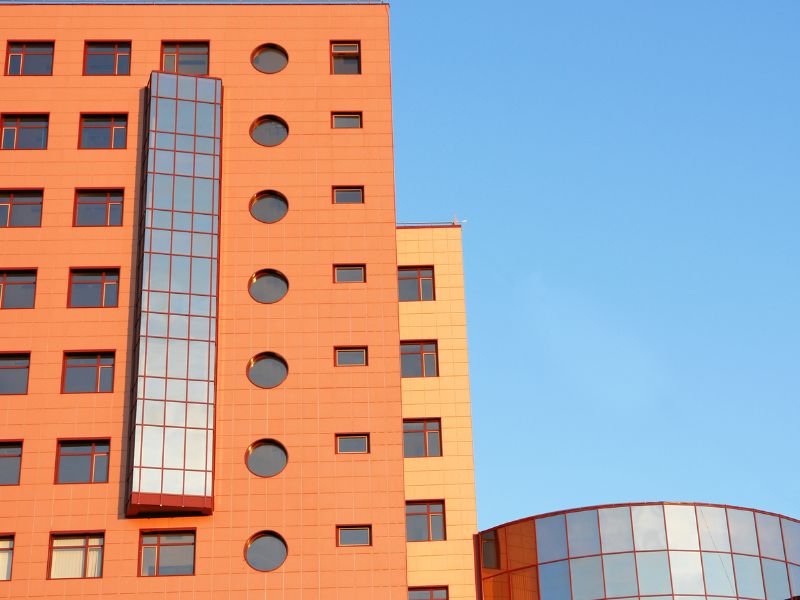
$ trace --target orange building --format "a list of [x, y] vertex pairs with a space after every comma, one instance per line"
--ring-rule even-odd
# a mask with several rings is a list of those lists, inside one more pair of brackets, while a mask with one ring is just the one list
[[54, 3], [44, 1], [0, 4], [0, 36], [5, 52], [0, 91], [0, 598], [231, 598], [471, 600], [476, 595], [471, 541], [476, 527], [460, 227], [450, 226], [399, 227], [395, 223], [388, 5], [368, 0], [340, 2]]

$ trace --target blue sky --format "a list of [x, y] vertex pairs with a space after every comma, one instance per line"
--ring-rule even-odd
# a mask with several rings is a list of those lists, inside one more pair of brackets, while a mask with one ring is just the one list
[[800, 33], [800, 3], [795, 0], [530, 1], [396, 0], [391, 8], [398, 217], [400, 221], [467, 219], [464, 231], [479, 517], [481, 528], [524, 516], [573, 506], [635, 500], [691, 500], [746, 505], [800, 517]]

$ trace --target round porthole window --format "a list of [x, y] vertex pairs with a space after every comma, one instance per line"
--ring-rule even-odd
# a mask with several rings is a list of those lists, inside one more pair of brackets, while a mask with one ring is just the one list
[[258, 302], [270, 304], [279, 301], [287, 294], [289, 286], [288, 281], [284, 275], [278, 271], [270, 269], [266, 269], [257, 272], [251, 276], [249, 284], [249, 292], [252, 298]]
[[289, 131], [287, 123], [282, 119], [273, 115], [267, 115], [257, 119], [251, 129], [251, 136], [254, 141], [263, 146], [272, 147], [281, 144], [288, 136]]
[[288, 374], [288, 366], [285, 360], [276, 353], [266, 352], [257, 355], [250, 359], [247, 370], [248, 379], [255, 385], [259, 387], [268, 389], [276, 387], [282, 383], [286, 378]]
[[286, 450], [283, 445], [274, 440], [261, 440], [251, 445], [246, 454], [246, 464], [248, 469], [254, 474], [260, 477], [271, 477], [277, 475], [286, 467], [288, 460], [288, 456]]
[[285, 196], [273, 190], [266, 190], [255, 195], [250, 204], [250, 214], [257, 220], [264, 223], [275, 223], [284, 217], [288, 211], [288, 202]]
[[271, 74], [277, 73], [283, 70], [288, 64], [288, 54], [283, 48], [275, 44], [265, 44], [257, 48], [253, 53], [251, 60], [254, 67], [262, 73]]
[[263, 572], [273, 571], [281, 566], [287, 558], [288, 550], [286, 543], [280, 535], [272, 531], [262, 531], [253, 536], [247, 543], [245, 554], [247, 562], [253, 569]]

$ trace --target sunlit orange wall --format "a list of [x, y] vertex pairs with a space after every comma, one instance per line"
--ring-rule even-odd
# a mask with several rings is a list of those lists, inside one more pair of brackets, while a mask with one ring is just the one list
[[[48, 150], [0, 152], [0, 188], [44, 187], [43, 225], [40, 229], [0, 229], [0, 268], [32, 267], [39, 269], [35, 310], [0, 311], [0, 351], [31, 351], [29, 394], [0, 397], [0, 439], [24, 439], [21, 486], [0, 488], [0, 531], [16, 534], [12, 581], [0, 582], [0, 598], [85, 597], [210, 598], [401, 599], [406, 597], [405, 535], [388, 24], [388, 6], [75, 6], [0, 6], [0, 40], [56, 40], [53, 77], [0, 77], [0, 112], [45, 112], [51, 114]], [[221, 260], [215, 484], [214, 516], [123, 520], [128, 357], [135, 219], [137, 153], [142, 92], [151, 71], [158, 68], [161, 40], [209, 40], [211, 51], [210, 75], [222, 78], [224, 89]], [[197, 528], [196, 576], [137, 578], [137, 547], [140, 528]], [[106, 548], [101, 580], [46, 580], [47, 549], [50, 532], [105, 530]], [[57, 438], [110, 437], [112, 452], [109, 484], [53, 485]], [[64, 350], [116, 350], [117, 367], [113, 394], [59, 394]], [[122, 278], [120, 307], [110, 309], [66, 309], [69, 267], [120, 267]], [[72, 228], [73, 200], [76, 187], [125, 187], [124, 223], [122, 228]], [[80, 112], [128, 112], [127, 150], [77, 150]], [[82, 77], [83, 40], [132, 40], [132, 71], [129, 77]], [[275, 530], [286, 538], [290, 556], [279, 570], [264, 575], [249, 568], [242, 557], [246, 539], [263, 528]], [[268, 480], [252, 476], [243, 464], [246, 447], [264, 436], [278, 439], [289, 451], [289, 464], [282, 474]], [[260, 351], [274, 351], [286, 357], [291, 374], [283, 385], [271, 391], [254, 388], [245, 377], [246, 360]], [[289, 278], [290, 292], [278, 305], [258, 305], [247, 295], [247, 278], [259, 268], [277, 268]], [[364, 74], [344, 77], [329, 74], [329, 41], [361, 40]], [[248, 211], [249, 199], [261, 189], [276, 189], [289, 197], [289, 214], [270, 226], [253, 220]], [[263, 114], [278, 114], [290, 124], [289, 140], [274, 149], [257, 146], [247, 134], [253, 120]], [[251, 51], [266, 41], [282, 45], [291, 57], [287, 69], [267, 76], [250, 66]], [[374, 544], [366, 548], [336, 548], [336, 524], [372, 524]], [[335, 455], [335, 432], [371, 432], [372, 454], [360, 456]], [[333, 368], [335, 345], [368, 345], [369, 367]], [[332, 284], [333, 263], [367, 263], [367, 284]], [[344, 206], [331, 204], [331, 185], [365, 185], [366, 205]], [[363, 130], [331, 130], [331, 110], [364, 111]]]

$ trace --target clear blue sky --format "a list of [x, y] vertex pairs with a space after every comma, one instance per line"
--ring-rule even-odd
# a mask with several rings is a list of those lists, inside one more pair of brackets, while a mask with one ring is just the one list
[[573, 506], [635, 500], [695, 500], [752, 506], [800, 517], [800, 0], [585, 0], [579, 1], [395, 0], [392, 6], [393, 67], [398, 217], [400, 221], [467, 219], [464, 230], [479, 520], [481, 528], [524, 516]]

